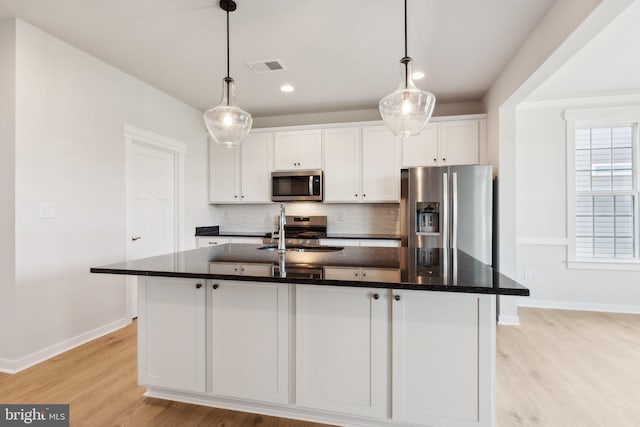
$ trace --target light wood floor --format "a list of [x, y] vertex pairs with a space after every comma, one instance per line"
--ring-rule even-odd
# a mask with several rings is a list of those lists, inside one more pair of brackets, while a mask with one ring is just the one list
[[[522, 327], [498, 326], [497, 361], [497, 410], [498, 426], [588, 427], [592, 426], [631, 427], [640, 426], [640, 315], [627, 315], [534, 309], [519, 309]], [[15, 375], [0, 374], [0, 403], [70, 403], [71, 426], [145, 426], [287, 427], [320, 426], [316, 424], [165, 401], [142, 397], [144, 389], [136, 385], [136, 328], [132, 325]]]

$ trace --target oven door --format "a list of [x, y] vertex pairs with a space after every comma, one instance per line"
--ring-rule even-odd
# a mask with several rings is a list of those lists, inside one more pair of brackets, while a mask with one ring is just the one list
[[323, 201], [323, 186], [322, 171], [315, 170], [313, 171], [272, 172], [272, 201]]

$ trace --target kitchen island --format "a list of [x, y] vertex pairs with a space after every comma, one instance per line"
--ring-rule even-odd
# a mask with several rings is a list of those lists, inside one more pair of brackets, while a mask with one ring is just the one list
[[495, 339], [496, 295], [528, 295], [529, 290], [461, 251], [419, 248], [376, 248], [354, 247], [278, 252], [262, 245], [227, 244], [90, 269], [95, 273], [139, 275], [139, 309], [138, 332], [139, 382], [146, 387], [148, 396], [242, 411], [342, 425], [365, 426], [495, 426]]

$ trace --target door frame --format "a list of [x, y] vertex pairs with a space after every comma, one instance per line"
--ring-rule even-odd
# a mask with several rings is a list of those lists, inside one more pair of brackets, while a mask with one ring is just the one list
[[[125, 149], [125, 230], [125, 259], [130, 261], [131, 251], [131, 242], [130, 237], [133, 233], [130, 214], [131, 210], [130, 204], [132, 189], [131, 181], [132, 175], [132, 157], [133, 147], [136, 143], [167, 151], [172, 154], [174, 166], [174, 252], [184, 249], [184, 233], [183, 229], [184, 219], [185, 155], [187, 145], [182, 142], [124, 123], [123, 130]], [[125, 308], [127, 319], [137, 318], [137, 276], [126, 276]]]

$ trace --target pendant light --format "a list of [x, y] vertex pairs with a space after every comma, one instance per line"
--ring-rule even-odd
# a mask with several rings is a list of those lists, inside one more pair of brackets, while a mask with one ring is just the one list
[[380, 100], [379, 107], [382, 118], [394, 135], [403, 137], [419, 135], [425, 127], [433, 112], [436, 100], [432, 93], [420, 90], [413, 82], [412, 71], [412, 60], [407, 53], [407, 0], [404, 0], [404, 30], [405, 56], [400, 60], [401, 66], [401, 81], [398, 89]]
[[210, 109], [204, 113], [204, 121], [207, 129], [214, 141], [218, 144], [228, 147], [233, 147], [239, 145], [249, 132], [253, 122], [251, 114], [245, 111], [236, 105], [235, 96], [234, 80], [230, 77], [229, 68], [229, 12], [235, 11], [237, 7], [236, 3], [232, 0], [220, 0], [219, 7], [226, 12], [227, 46], [227, 74], [223, 81], [223, 94], [219, 105]]

